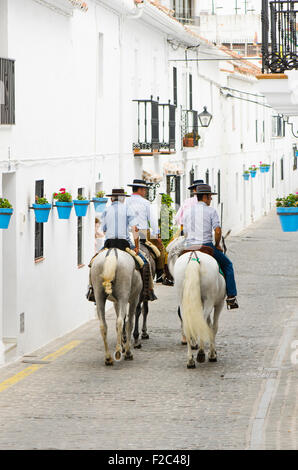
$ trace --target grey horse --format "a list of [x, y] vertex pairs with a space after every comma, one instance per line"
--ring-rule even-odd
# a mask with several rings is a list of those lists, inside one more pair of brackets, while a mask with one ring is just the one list
[[[94, 260], [91, 267], [91, 282], [93, 286], [102, 337], [104, 342], [105, 352], [105, 364], [108, 366], [113, 365], [114, 362], [109, 350], [107, 338], [107, 325], [105, 315], [105, 305], [107, 299], [113, 301], [117, 318], [116, 323], [117, 339], [117, 343], [114, 355], [114, 359], [117, 361], [121, 360], [123, 347], [122, 342], [122, 331], [125, 324], [125, 331], [124, 358], [127, 360], [132, 360], [133, 356], [131, 352], [131, 336], [134, 316], [138, 305], [142, 288], [142, 281], [140, 273], [135, 268], [135, 263], [131, 255], [118, 249], [114, 248], [98, 254]], [[128, 303], [129, 308], [127, 316]]]
[[[135, 325], [133, 334], [134, 340], [134, 348], [138, 349], [142, 347], [139, 337], [139, 319], [142, 312], [143, 314], [143, 319], [142, 332], [141, 339], [149, 339], [149, 335], [147, 332], [147, 317], [149, 312], [148, 301], [143, 301], [142, 295], [136, 309], [135, 321]], [[142, 243], [141, 244], [140, 248], [142, 252], [146, 257], [149, 262], [152, 276], [152, 279], [154, 279], [156, 271], [156, 265], [155, 260], [151, 251]]]

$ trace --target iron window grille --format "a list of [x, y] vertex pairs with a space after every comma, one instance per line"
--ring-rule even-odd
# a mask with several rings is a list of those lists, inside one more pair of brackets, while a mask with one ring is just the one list
[[218, 204], [220, 204], [221, 200], [221, 174], [220, 170], [218, 170], [217, 179], [217, 186], [218, 200]]
[[175, 106], [177, 106], [177, 101], [178, 103], [177, 96], [177, 68], [175, 67], [173, 67], [173, 101]]
[[[79, 266], [83, 264], [82, 250], [83, 236], [83, 217], [77, 217], [77, 265]], [[78, 190], [78, 195], [84, 196], [83, 195], [83, 190], [84, 189], [80, 188]]]
[[176, 106], [170, 103], [170, 99], [167, 104], [159, 104], [161, 111], [160, 131], [159, 134], [162, 139], [160, 143], [160, 149], [162, 150], [175, 151], [176, 143]]
[[298, 164], [298, 154], [297, 147], [295, 144], [293, 147], [293, 170], [297, 170]]
[[171, 5], [172, 10], [174, 10], [174, 17], [184, 24], [190, 24], [194, 22], [193, 13], [193, 9], [192, 0], [172, 0]]
[[133, 150], [148, 150], [152, 152], [156, 152], [160, 150], [159, 133], [159, 97], [157, 97], [157, 101], [153, 100], [153, 96], [151, 94], [150, 100], [132, 100], [137, 103], [137, 138], [133, 144]]
[[285, 180], [284, 179], [284, 161], [283, 156], [280, 161], [281, 175], [281, 181]]
[[272, 137], [284, 137], [285, 135], [285, 123], [282, 117], [280, 116], [272, 116]]
[[0, 58], [0, 125], [15, 125], [15, 64], [13, 60], [8, 59]]
[[205, 180], [206, 184], [209, 184], [209, 169], [207, 169], [205, 175]]
[[272, 1], [266, 0], [262, 0], [262, 72], [275, 73], [282, 73], [287, 70], [298, 69], [297, 36], [297, 23], [298, 1], [292, 0], [284, 1], [278, 0]]
[[182, 125], [181, 129], [182, 133], [181, 138], [183, 146], [181, 147], [194, 147], [198, 146], [199, 139], [198, 128], [198, 111], [192, 110], [182, 110], [182, 118], [181, 116]]
[[[44, 252], [44, 224], [35, 222], [35, 260], [42, 258], [43, 258]], [[44, 197], [44, 180], [39, 180], [35, 182], [35, 195], [38, 197]]]

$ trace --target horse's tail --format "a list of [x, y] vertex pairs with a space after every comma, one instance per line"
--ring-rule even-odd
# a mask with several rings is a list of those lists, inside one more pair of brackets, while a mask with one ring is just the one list
[[112, 281], [114, 280], [116, 272], [117, 263], [117, 259], [113, 250], [109, 255], [106, 256], [103, 267], [103, 271], [102, 276], [103, 280], [102, 284], [104, 288], [107, 295], [113, 294], [112, 293]]
[[210, 341], [211, 335], [211, 331], [204, 318], [203, 313], [203, 308], [201, 299], [200, 278], [200, 264], [194, 260], [190, 260], [186, 268], [183, 288], [182, 305], [183, 329], [188, 342], [191, 342], [192, 338], [196, 342], [199, 336], [202, 341], [206, 342]]

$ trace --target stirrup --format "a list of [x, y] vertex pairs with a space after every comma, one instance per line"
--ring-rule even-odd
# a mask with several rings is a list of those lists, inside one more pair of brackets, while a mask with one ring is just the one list
[[86, 296], [87, 300], [92, 302], [96, 302], [95, 301], [94, 291], [92, 286], [89, 286], [88, 289]]
[[227, 298], [226, 300], [227, 304], [227, 308], [228, 310], [233, 309], [239, 308], [239, 307], [236, 296], [235, 297]]

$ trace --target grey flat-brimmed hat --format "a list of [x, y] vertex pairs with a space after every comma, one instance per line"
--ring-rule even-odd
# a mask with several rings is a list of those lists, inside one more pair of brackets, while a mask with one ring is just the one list
[[130, 197], [130, 195], [125, 194], [124, 189], [120, 189], [116, 188], [118, 189], [112, 189], [112, 194], [108, 194], [105, 196], [110, 197], [122, 196], [125, 197]]
[[216, 195], [219, 193], [212, 192], [211, 187], [211, 186], [207, 184], [201, 183], [202, 184], [198, 184], [196, 188], [196, 194], [207, 194]]
[[188, 187], [189, 190], [192, 189], [196, 188], [198, 184], [204, 183], [204, 181], [202, 180], [194, 180], [192, 184]]
[[147, 188], [148, 186], [148, 185], [145, 180], [138, 179], [134, 179], [132, 184], [128, 184], [127, 186], [134, 187], [140, 187]]

